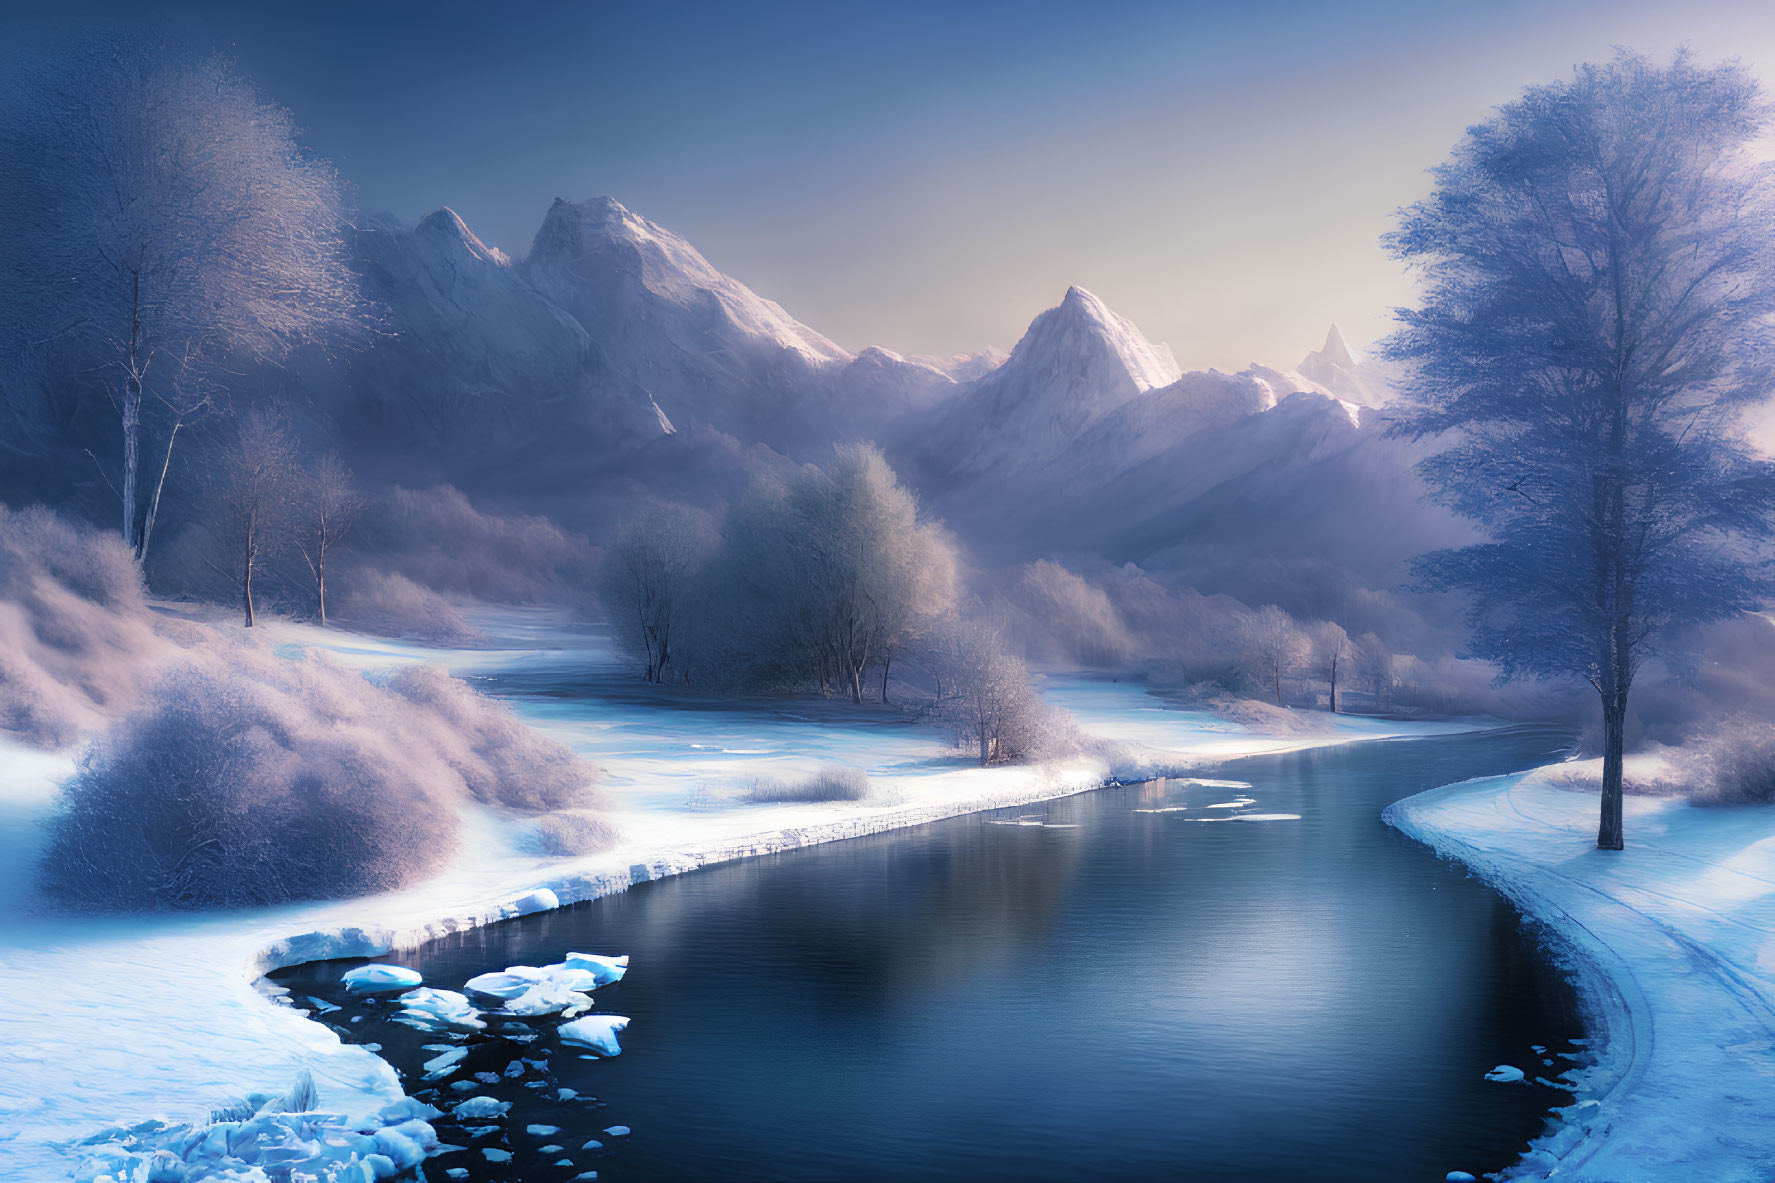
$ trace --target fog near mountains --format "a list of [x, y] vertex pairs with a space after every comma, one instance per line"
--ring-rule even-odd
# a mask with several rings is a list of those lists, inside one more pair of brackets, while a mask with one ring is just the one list
[[[1034, 319], [1010, 352], [915, 360], [875, 347], [853, 354], [708, 262], [689, 242], [608, 197], [548, 204], [528, 253], [516, 260], [486, 245], [447, 207], [414, 222], [368, 216], [347, 236], [351, 264], [380, 315], [379, 332], [362, 349], [299, 352], [280, 367], [252, 367], [236, 389], [238, 407], [276, 402], [315, 448], [338, 448], [377, 508], [348, 551], [365, 570], [341, 572], [344, 612], [375, 620], [406, 598], [437, 632], [446, 609], [427, 595], [513, 600], [576, 599], [555, 556], [513, 579], [536, 587], [494, 586], [471, 572], [520, 569], [487, 540], [531, 533], [541, 520], [585, 552], [566, 565], [581, 572], [639, 505], [664, 500], [715, 512], [845, 443], [872, 442], [956, 537], [987, 591], [1002, 582], [994, 573], [1048, 557], [1076, 566], [1135, 564], [1169, 586], [1280, 604], [1302, 617], [1338, 616], [1412, 644], [1426, 638], [1412, 613], [1389, 621], [1385, 613], [1409, 555], [1464, 535], [1418, 494], [1408, 450], [1385, 436], [1386, 373], [1351, 349], [1336, 329], [1294, 369], [1256, 363], [1237, 374], [1188, 369], [1088, 291], [1074, 286]], [[57, 421], [16, 382], [8, 387], [6, 499], [39, 500], [103, 521], [112, 444], [101, 427]], [[148, 571], [161, 590], [217, 594], [199, 551], [206, 494], [200, 445], [171, 472], [162, 531], [170, 540]], [[219, 421], [192, 433], [222, 438]], [[428, 497], [445, 512], [413, 512]], [[493, 528], [447, 519], [469, 513]]]

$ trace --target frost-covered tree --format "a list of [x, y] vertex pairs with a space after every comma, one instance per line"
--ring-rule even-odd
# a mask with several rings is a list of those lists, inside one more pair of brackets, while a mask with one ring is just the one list
[[365, 502], [355, 485], [353, 475], [338, 453], [327, 453], [308, 469], [298, 491], [303, 503], [300, 550], [308, 566], [314, 587], [319, 621], [324, 627], [327, 623], [327, 563], [330, 550], [347, 535], [365, 508]]
[[916, 642], [930, 624], [954, 607], [955, 563], [953, 547], [937, 525], [921, 519], [915, 499], [873, 447], [841, 447], [829, 468], [805, 467], [789, 483], [762, 487], [732, 509], [722, 523], [719, 554], [698, 582], [690, 622], [697, 678], [749, 691], [810, 688], [862, 701], [866, 678], [879, 667], [885, 680], [894, 657]]
[[602, 574], [601, 599], [622, 646], [643, 660], [645, 681], [663, 684], [671, 679], [675, 654], [674, 643], [691, 605], [691, 583], [710, 549], [710, 528], [700, 515], [684, 506], [662, 505], [648, 509], [627, 526], [609, 552]]
[[246, 628], [256, 623], [254, 583], [267, 560], [290, 546], [299, 517], [302, 476], [300, 447], [286, 423], [273, 412], [255, 411], [240, 418], [233, 438], [219, 451], [212, 476], [215, 487], [211, 511], [228, 560], [217, 569], [231, 579], [239, 592]]
[[931, 631], [923, 647], [923, 659], [938, 690], [932, 712], [963, 744], [978, 745], [980, 765], [1027, 757], [1042, 747], [1051, 715], [1033, 688], [1025, 664], [1010, 652], [1001, 630], [978, 616], [948, 618]]
[[[353, 337], [369, 317], [344, 251], [344, 204], [335, 171], [298, 147], [291, 115], [267, 100], [225, 60], [138, 37], [94, 41], [69, 59], [18, 77], [0, 108], [0, 328], [8, 372], [16, 382], [94, 371], [104, 374], [121, 441], [122, 535], [141, 557], [180, 428], [227, 387], [210, 382], [230, 367], [278, 361], [298, 346]], [[159, 425], [158, 465], [144, 462], [151, 422]]]
[[1393, 656], [1391, 651], [1377, 635], [1371, 632], [1363, 635], [1355, 644], [1353, 656], [1355, 679], [1360, 688], [1368, 694], [1375, 710], [1384, 709], [1390, 704], [1393, 685]]
[[1571, 79], [1530, 88], [1471, 130], [1436, 171], [1432, 196], [1404, 210], [1389, 245], [1423, 279], [1423, 306], [1406, 311], [1387, 349], [1415, 372], [1403, 430], [1445, 443], [1423, 470], [1444, 503], [1483, 526], [1489, 541], [1424, 557], [1418, 569], [1427, 584], [1470, 596], [1473, 651], [1498, 663], [1503, 677], [1577, 675], [1594, 687], [1603, 708], [1604, 760], [1599, 847], [1622, 848], [1622, 746], [1629, 693], [1641, 664], [1673, 626], [1728, 616], [1755, 605], [1771, 590], [1759, 545], [1770, 535], [1775, 479], [1737, 434], [1736, 411], [1771, 391], [1770, 327], [1775, 311], [1775, 229], [1767, 173], [1751, 149], [1769, 125], [1769, 110], [1742, 65], [1702, 67], [1681, 53], [1666, 67], [1625, 52], [1606, 64], [1581, 66]]
[[1338, 691], [1341, 678], [1347, 674], [1351, 650], [1350, 638], [1343, 627], [1332, 621], [1322, 621], [1313, 627], [1311, 634], [1311, 654], [1317, 673], [1327, 684], [1329, 696], [1329, 708], [1332, 713], [1338, 712]]
[[800, 481], [791, 492], [790, 505], [802, 528], [794, 541], [800, 554], [810, 616], [822, 662], [854, 702], [862, 702], [865, 676], [873, 665], [883, 667], [883, 699], [893, 654], [908, 645], [919, 625], [953, 603], [954, 561], [952, 550], [934, 527], [919, 520], [915, 495], [901, 485], [879, 451], [871, 446], [840, 447], [835, 463], [822, 475]]
[[1271, 687], [1277, 706], [1284, 703], [1283, 681], [1299, 670], [1309, 653], [1309, 640], [1292, 616], [1278, 606], [1266, 605], [1246, 617], [1238, 626], [1238, 641], [1250, 676]]

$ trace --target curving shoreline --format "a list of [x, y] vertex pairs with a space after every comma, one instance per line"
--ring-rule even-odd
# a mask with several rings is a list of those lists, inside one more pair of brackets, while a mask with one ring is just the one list
[[1594, 849], [1595, 795], [1522, 782], [1519, 774], [1457, 783], [1405, 798], [1383, 812], [1385, 822], [1466, 868], [1509, 898], [1542, 928], [1579, 992], [1597, 1059], [1578, 1079], [1577, 1097], [1502, 1179], [1556, 1177], [1594, 1183], [1754, 1183], [1775, 1173], [1775, 881], [1775, 813], [1765, 808], [1697, 809], [1678, 799], [1628, 799], [1628, 851], [1613, 854]]

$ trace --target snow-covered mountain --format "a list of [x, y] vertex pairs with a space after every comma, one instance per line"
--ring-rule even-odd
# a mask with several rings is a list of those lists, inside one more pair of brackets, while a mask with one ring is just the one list
[[976, 379], [947, 404], [935, 426], [920, 434], [931, 444], [921, 457], [924, 469], [933, 480], [947, 483], [1026, 471], [1054, 462], [1089, 426], [1148, 391], [1171, 384], [1182, 376], [1168, 347], [1151, 344], [1136, 327], [1082, 287], [1073, 286], [1057, 306], [1038, 315], [1004, 362]]
[[1341, 398], [1362, 406], [1377, 407], [1383, 405], [1390, 393], [1388, 376], [1381, 365], [1359, 353], [1348, 345], [1339, 327], [1334, 323], [1330, 327], [1323, 347], [1308, 354], [1298, 367], [1299, 373]]
[[523, 449], [540, 434], [595, 433], [611, 446], [626, 446], [658, 434], [664, 429], [644, 393], [606, 367], [584, 326], [519, 275], [505, 255], [483, 243], [454, 212], [444, 207], [409, 227], [385, 218], [358, 230], [354, 242], [357, 264], [368, 289], [386, 311], [385, 331], [368, 349], [347, 358], [333, 411], [341, 429], [364, 445], [382, 450]]
[[606, 366], [646, 391], [674, 424], [695, 423], [714, 427], [742, 438], [795, 447], [826, 425], [804, 422], [810, 393], [823, 386], [822, 377], [851, 363], [850, 353], [714, 267], [683, 238], [635, 214], [610, 197], [578, 202], [554, 201], [518, 270], [532, 285], [586, 328]]

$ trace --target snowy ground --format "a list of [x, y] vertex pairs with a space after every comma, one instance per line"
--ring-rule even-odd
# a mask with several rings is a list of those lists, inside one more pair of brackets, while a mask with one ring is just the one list
[[1627, 798], [1625, 852], [1596, 850], [1597, 797], [1534, 774], [1464, 782], [1411, 797], [1391, 807], [1386, 817], [1395, 827], [1473, 868], [1551, 929], [1585, 997], [1600, 1052], [1563, 1124], [1535, 1145], [1519, 1169], [1525, 1175], [1614, 1183], [1748, 1183], [1775, 1179], [1775, 811], [1767, 807], [1694, 807], [1681, 798]]
[[[936, 732], [892, 715], [815, 703], [774, 706], [676, 705], [633, 689], [597, 632], [564, 628], [552, 617], [513, 613], [484, 623], [494, 640], [485, 650], [437, 650], [284, 623], [266, 629], [281, 646], [321, 646], [366, 669], [417, 660], [441, 664], [510, 695], [526, 718], [604, 766], [621, 846], [583, 859], [546, 859], [531, 848], [532, 821], [483, 809], [466, 815], [462, 854], [443, 876], [410, 889], [359, 899], [240, 912], [110, 918], [71, 917], [42, 909], [30, 883], [42, 815], [75, 759], [0, 745], [0, 1000], [0, 1177], [35, 1180], [66, 1177], [73, 1161], [59, 1145], [142, 1118], [203, 1119], [214, 1106], [250, 1092], [281, 1092], [308, 1066], [327, 1108], [362, 1113], [400, 1095], [399, 1084], [382, 1060], [259, 994], [253, 981], [270, 968], [328, 956], [370, 955], [515, 913], [513, 900], [544, 885], [568, 903], [716, 861], [1066, 795], [1104, 782], [1201, 767], [1224, 759], [1319, 744], [1466, 729], [1472, 724], [1404, 724], [1339, 716], [1314, 735], [1268, 736], [1203, 714], [1167, 709], [1133, 683], [1050, 678], [1049, 699], [1072, 710], [1085, 733], [1115, 742], [1120, 755], [1048, 766], [980, 769]], [[866, 769], [876, 794], [862, 802], [756, 806], [737, 799], [752, 777], [796, 775], [829, 761]]]

